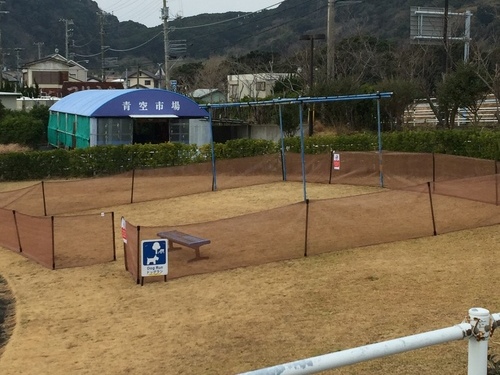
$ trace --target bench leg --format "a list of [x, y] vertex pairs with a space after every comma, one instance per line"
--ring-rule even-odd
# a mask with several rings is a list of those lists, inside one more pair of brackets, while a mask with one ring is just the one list
[[168, 250], [170, 251], [179, 250], [182, 248], [180, 247], [175, 247], [173, 242], [170, 240], [168, 240]]
[[194, 247], [195, 253], [195, 258], [188, 260], [188, 262], [192, 262], [206, 259], [210, 259], [209, 258], [208, 256], [201, 256], [199, 247], [195, 248]]

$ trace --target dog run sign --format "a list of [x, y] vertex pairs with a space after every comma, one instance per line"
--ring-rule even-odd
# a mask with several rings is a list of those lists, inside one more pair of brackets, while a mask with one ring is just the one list
[[141, 241], [141, 266], [142, 264], [141, 273], [141, 277], [156, 276], [166, 276], [168, 273], [168, 245], [167, 240], [157, 239], [152, 240], [145, 240]]

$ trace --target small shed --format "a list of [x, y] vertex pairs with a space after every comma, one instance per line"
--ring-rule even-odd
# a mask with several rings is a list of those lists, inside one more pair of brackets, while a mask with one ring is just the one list
[[48, 139], [50, 144], [56, 147], [75, 148], [83, 148], [100, 145], [114, 145], [140, 143], [152, 143], [173, 142], [203, 144], [210, 143], [210, 127], [207, 119], [209, 115], [207, 111], [199, 107], [197, 103], [185, 96], [169, 91], [161, 89], [124, 89], [122, 90], [85, 90], [68, 95], [50, 107], [50, 115], [48, 127]]
[[201, 103], [222, 103], [226, 101], [226, 95], [218, 89], [195, 89], [189, 96]]

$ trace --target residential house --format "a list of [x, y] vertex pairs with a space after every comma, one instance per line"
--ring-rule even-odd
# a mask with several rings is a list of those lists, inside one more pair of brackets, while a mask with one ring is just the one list
[[19, 81], [20, 77], [17, 71], [8, 71], [6, 70], [1, 72], [2, 77], [2, 85], [7, 86], [9, 86], [13, 88], [19, 85]]
[[229, 102], [238, 102], [245, 98], [249, 98], [255, 100], [262, 99], [274, 95], [274, 86], [277, 80], [289, 78], [291, 73], [258, 73], [254, 74], [250, 74], [230, 75], [227, 77], [228, 81], [228, 96], [227, 98]]
[[23, 78], [24, 84], [30, 87], [38, 85], [41, 95], [61, 97], [63, 84], [65, 82], [86, 82], [88, 70], [77, 62], [70, 60], [59, 54], [55, 54], [47, 56], [41, 59], [24, 64], [22, 68]]
[[160, 80], [158, 76], [153, 73], [140, 69], [134, 72], [127, 72], [125, 76], [125, 88], [140, 88], [142, 89], [147, 88], [151, 89], [154, 88], [159, 88], [159, 84]]

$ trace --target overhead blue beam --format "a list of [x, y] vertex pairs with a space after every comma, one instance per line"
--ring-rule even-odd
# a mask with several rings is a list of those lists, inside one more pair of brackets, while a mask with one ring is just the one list
[[217, 108], [240, 107], [270, 106], [275, 105], [301, 104], [306, 103], [332, 102], [343, 101], [368, 100], [391, 98], [393, 94], [392, 92], [377, 92], [379, 93], [366, 94], [344, 95], [334, 96], [312, 97], [284, 98], [280, 98], [260, 101], [240, 102], [218, 103], [200, 105], [200, 108], [206, 109], [211, 108], [215, 109]]

